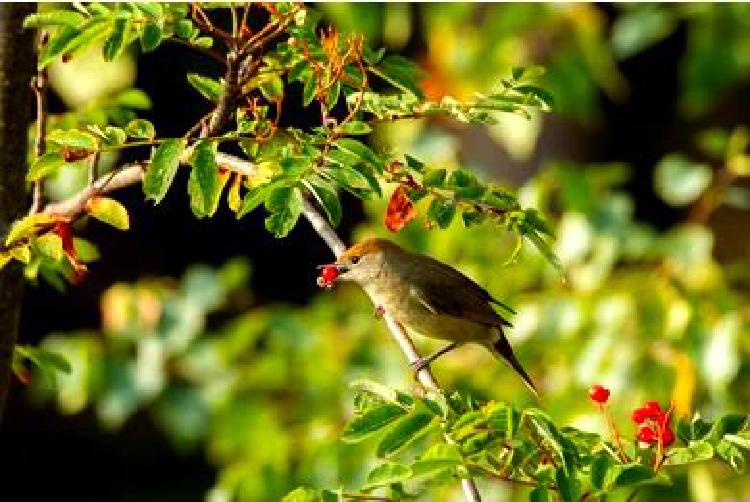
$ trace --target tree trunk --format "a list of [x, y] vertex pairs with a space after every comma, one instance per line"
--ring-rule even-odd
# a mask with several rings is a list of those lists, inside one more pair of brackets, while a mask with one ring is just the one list
[[[26, 205], [25, 184], [26, 159], [28, 130], [32, 115], [33, 96], [30, 87], [30, 81], [35, 68], [35, 57], [33, 32], [22, 28], [23, 19], [35, 10], [35, 3], [1, 3], [0, 8], [0, 236], [3, 241], [12, 222], [21, 216]], [[11, 383], [11, 367], [13, 352], [17, 336], [23, 286], [22, 270], [16, 261], [0, 269], [0, 420], [4, 410]]]

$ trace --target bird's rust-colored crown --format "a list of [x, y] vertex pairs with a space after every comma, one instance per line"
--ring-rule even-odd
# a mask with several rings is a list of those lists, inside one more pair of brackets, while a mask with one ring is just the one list
[[399, 249], [397, 245], [385, 239], [379, 238], [369, 238], [352, 246], [342, 253], [337, 261], [341, 262], [349, 260], [355, 257], [359, 257], [385, 249]]

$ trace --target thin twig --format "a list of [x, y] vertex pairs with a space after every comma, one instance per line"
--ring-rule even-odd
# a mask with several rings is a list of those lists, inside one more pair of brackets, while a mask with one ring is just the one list
[[340, 495], [342, 495], [344, 499], [363, 500], [367, 501], [380, 502], [395, 502], [397, 500], [389, 497], [372, 495], [368, 494], [344, 492]]
[[[35, 156], [38, 158], [44, 155], [46, 151], [46, 85], [47, 81], [46, 70], [40, 69], [32, 79], [31, 86], [35, 96], [36, 106], [36, 135], [34, 145]], [[42, 204], [43, 198], [44, 181], [40, 179], [34, 182], [33, 188], [32, 203], [28, 214], [36, 214], [40, 209]], [[38, 36], [38, 45], [40, 49], [47, 37], [46, 31], [41, 31]]]

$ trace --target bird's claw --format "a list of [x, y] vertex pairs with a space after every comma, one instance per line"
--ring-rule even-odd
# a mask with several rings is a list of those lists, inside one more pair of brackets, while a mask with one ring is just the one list
[[420, 371], [429, 366], [430, 362], [431, 361], [427, 358], [422, 357], [410, 363], [410, 365], [414, 373], [414, 378], [418, 380], [418, 375]]
[[383, 317], [385, 314], [385, 309], [384, 307], [379, 305], [379, 306], [376, 307], [374, 312], [375, 318], [379, 319]]

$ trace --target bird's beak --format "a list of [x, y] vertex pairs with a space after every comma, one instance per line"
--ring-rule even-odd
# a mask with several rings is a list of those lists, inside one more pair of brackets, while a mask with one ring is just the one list
[[318, 265], [317, 267], [318, 269], [322, 269], [328, 267], [334, 267], [340, 273], [345, 273], [349, 270], [349, 266], [341, 264], [335, 263], [329, 263], [331, 264], [326, 264]]

